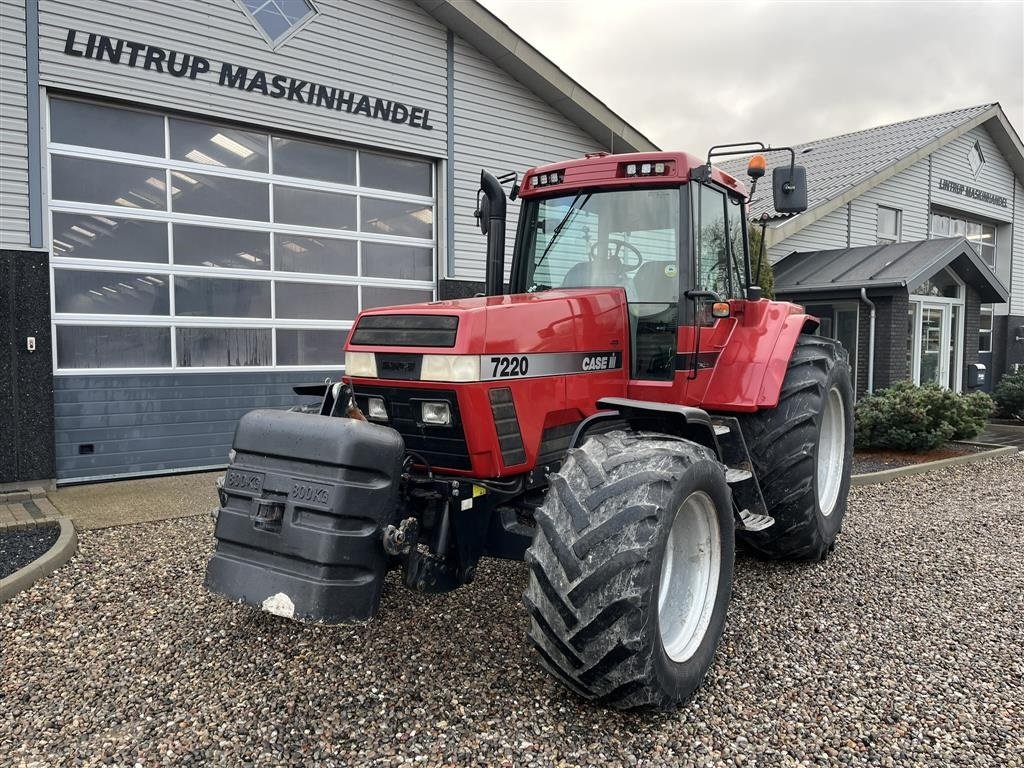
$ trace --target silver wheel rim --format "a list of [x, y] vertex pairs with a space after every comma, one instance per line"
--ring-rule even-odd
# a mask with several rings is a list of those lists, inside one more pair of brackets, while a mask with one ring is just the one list
[[668, 536], [661, 572], [658, 601], [658, 616], [661, 639], [665, 652], [671, 660], [678, 663], [686, 661], [694, 655], [703, 640], [711, 621], [716, 600], [721, 562], [721, 539], [716, 508], [712, 499], [704, 491], [696, 491], [686, 498], [677, 511]]
[[819, 508], [823, 516], [828, 517], [834, 511], [838, 498], [842, 479], [845, 456], [845, 409], [841, 393], [835, 385], [829, 390], [822, 415], [821, 425], [817, 449], [816, 488]]

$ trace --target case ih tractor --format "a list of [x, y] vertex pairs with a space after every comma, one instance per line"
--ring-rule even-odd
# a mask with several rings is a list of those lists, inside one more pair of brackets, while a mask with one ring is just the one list
[[[218, 594], [297, 620], [338, 623], [370, 620], [378, 609], [386, 572], [398, 569], [407, 588], [442, 593], [472, 582], [482, 556], [526, 560], [530, 579], [523, 599], [529, 616], [528, 636], [544, 669], [582, 697], [616, 707], [672, 707], [690, 696], [707, 672], [723, 630], [731, 589], [736, 541], [763, 558], [822, 560], [834, 545], [846, 509], [852, 450], [852, 392], [846, 352], [836, 342], [813, 335], [819, 323], [798, 305], [764, 299], [751, 274], [744, 184], [711, 165], [712, 156], [753, 152], [751, 145], [712, 148], [706, 161], [686, 153], [598, 154], [529, 170], [521, 183], [483, 173], [478, 218], [487, 237], [487, 296], [364, 311], [346, 339], [344, 380], [296, 388], [297, 393], [321, 398], [314, 408], [252, 411], [240, 420], [222, 487], [206, 586]], [[790, 155], [772, 174], [776, 210], [789, 214], [806, 209], [806, 176]], [[508, 291], [503, 289], [507, 182], [522, 201]], [[765, 171], [764, 155], [755, 155], [748, 169], [754, 188]]]

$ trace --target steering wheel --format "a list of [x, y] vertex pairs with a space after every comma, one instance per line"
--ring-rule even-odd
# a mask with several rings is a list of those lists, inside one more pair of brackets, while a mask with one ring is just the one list
[[[623, 240], [610, 238], [606, 241], [608, 246], [614, 246], [614, 251], [609, 254], [608, 259], [612, 258], [617, 259], [623, 272], [633, 272], [641, 266], [644, 260], [641, 252], [637, 247]], [[622, 251], [628, 251], [635, 256], [635, 263], [631, 262], [624, 262], [621, 258]], [[591, 261], [596, 261], [599, 244], [596, 242], [591, 246], [589, 254]]]

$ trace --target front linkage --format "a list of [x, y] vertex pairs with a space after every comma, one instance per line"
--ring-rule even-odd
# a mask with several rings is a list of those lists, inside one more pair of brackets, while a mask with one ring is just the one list
[[220, 487], [216, 529], [217, 546], [205, 582], [212, 591], [289, 618], [334, 623], [369, 620], [377, 612], [385, 572], [401, 567], [407, 587], [422, 592], [446, 592], [472, 581], [481, 556], [522, 559], [533, 537], [531, 501], [538, 506], [545, 479], [528, 475], [507, 482], [438, 476], [414, 453], [407, 451], [400, 435], [393, 429], [368, 422], [356, 406], [349, 384], [329, 383], [295, 388], [300, 395], [321, 394], [321, 405], [298, 412], [254, 411], [243, 417], [236, 433], [231, 461]]

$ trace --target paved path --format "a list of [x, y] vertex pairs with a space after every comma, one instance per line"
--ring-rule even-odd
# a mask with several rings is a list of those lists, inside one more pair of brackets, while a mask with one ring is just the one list
[[33, 488], [23, 492], [9, 493], [0, 494], [0, 532], [7, 530], [16, 530], [35, 526], [55, 521], [64, 516], [48, 499], [44, 490], [40, 488]]
[[49, 493], [49, 497], [58, 510], [72, 518], [78, 530], [84, 530], [155, 521], [209, 513], [217, 506], [216, 480], [223, 472], [204, 472], [200, 473], [169, 475], [130, 480], [67, 486]]
[[985, 431], [976, 439], [980, 442], [991, 443], [1001, 445], [1014, 446], [1024, 451], [1024, 425], [994, 424], [989, 424]]

